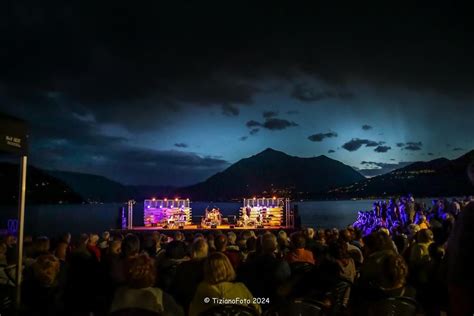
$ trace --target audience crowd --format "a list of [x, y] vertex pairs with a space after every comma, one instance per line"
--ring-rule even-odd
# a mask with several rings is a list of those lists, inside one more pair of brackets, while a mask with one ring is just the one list
[[[275, 311], [287, 309], [297, 301], [316, 306], [329, 315], [376, 315], [381, 303], [391, 299], [399, 300], [414, 307], [419, 315], [440, 315], [441, 311], [457, 316], [472, 311], [473, 285], [472, 269], [474, 240], [472, 222], [474, 203], [470, 199], [456, 200], [439, 199], [429, 206], [417, 203], [412, 196], [374, 203], [373, 211], [360, 213], [356, 223], [343, 229], [323, 229], [303, 228], [294, 230], [266, 231], [239, 230], [231, 231], [208, 230], [201, 232], [182, 230], [167, 234], [159, 232], [128, 234], [110, 232], [83, 234], [73, 239], [69, 233], [56, 238], [26, 236], [24, 240], [24, 262], [20, 315], [120, 315], [124, 311], [142, 311], [144, 315], [202, 315], [214, 307], [225, 304], [246, 306], [249, 313], [275, 315]], [[3, 315], [8, 314], [8, 298], [13, 298], [15, 279], [16, 238], [7, 235], [0, 243], [0, 281]]]

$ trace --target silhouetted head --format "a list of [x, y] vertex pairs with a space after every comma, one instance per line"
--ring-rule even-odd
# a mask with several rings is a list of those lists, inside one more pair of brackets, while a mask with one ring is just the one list
[[215, 247], [217, 251], [224, 251], [226, 250], [228, 239], [227, 241], [227, 236], [223, 234], [219, 234], [221, 235], [216, 236], [214, 240]]
[[125, 256], [128, 257], [132, 256], [137, 255], [140, 249], [140, 242], [137, 236], [132, 234], [128, 234], [125, 238], [122, 243], [122, 251]]
[[383, 257], [380, 263], [383, 267], [382, 271], [384, 272], [379, 285], [383, 288], [387, 289], [400, 288], [406, 284], [406, 278], [408, 273], [408, 269], [407, 265], [404, 260], [399, 254], [392, 253]]
[[34, 278], [44, 286], [49, 286], [53, 284], [56, 279], [58, 273], [60, 268], [59, 260], [55, 256], [48, 254], [39, 256], [33, 264], [32, 267]]
[[338, 239], [340, 240], [334, 242], [329, 245], [329, 252], [332, 257], [339, 260], [349, 258], [348, 247], [347, 242], [341, 239]]
[[275, 235], [271, 233], [265, 233], [262, 237], [262, 241], [261, 239], [262, 245], [262, 252], [268, 254], [275, 252], [278, 246], [277, 239]]
[[219, 252], [213, 252], [206, 261], [204, 265], [204, 278], [208, 283], [213, 284], [217, 284], [223, 282], [230, 282], [235, 280], [236, 276], [235, 271], [232, 266], [227, 256]]
[[209, 247], [206, 239], [202, 238], [196, 238], [193, 243], [192, 246], [192, 255], [193, 259], [198, 259], [205, 258], [209, 255], [208, 254]]
[[417, 241], [420, 243], [428, 243], [433, 241], [434, 239], [434, 237], [432, 231], [429, 229], [423, 229], [419, 231], [417, 237]]
[[154, 260], [150, 258], [147, 254], [141, 254], [137, 256], [128, 259], [126, 266], [126, 282], [129, 287], [134, 288], [144, 288], [153, 286], [155, 284], [156, 276], [156, 270], [154, 264]]
[[296, 249], [300, 249], [305, 248], [306, 244], [306, 241], [304, 236], [302, 233], [298, 232], [291, 235], [291, 240], [292, 246]]
[[467, 170], [468, 176], [472, 184], [474, 185], [474, 159], [468, 166]]

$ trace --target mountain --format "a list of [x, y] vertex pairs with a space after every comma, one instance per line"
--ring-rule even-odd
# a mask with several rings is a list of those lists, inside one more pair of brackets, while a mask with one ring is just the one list
[[437, 159], [426, 162], [416, 162], [405, 167], [393, 171], [386, 174], [371, 178], [346, 186], [339, 187], [328, 192], [328, 196], [347, 197], [367, 197], [399, 195], [411, 193], [417, 196], [450, 196], [469, 195], [474, 194], [474, 187], [470, 182], [467, 175], [467, 167], [470, 162], [474, 160], [474, 149], [459, 158], [451, 160], [444, 158]]
[[363, 180], [363, 176], [352, 168], [338, 161], [329, 158], [324, 155], [312, 158], [303, 158], [291, 156], [279, 151], [269, 148], [256, 155], [243, 159], [232, 165], [225, 170], [214, 175], [203, 182], [178, 190], [181, 194], [189, 197], [194, 200], [214, 200], [237, 199], [263, 194], [285, 196], [304, 196], [316, 192], [323, 192], [333, 187], [340, 186]]
[[61, 171], [46, 171], [51, 175], [63, 181], [72, 188], [88, 202], [123, 202], [133, 198], [138, 201], [155, 196], [163, 196], [170, 195], [174, 188], [167, 186], [125, 185], [102, 176], [84, 173]]
[[61, 180], [76, 191], [76, 192], [82, 196], [85, 201], [92, 202], [98, 201], [101, 202], [113, 202], [126, 201], [129, 199], [133, 198], [132, 190], [128, 187], [122, 184], [102, 176], [90, 174], [64, 171], [48, 170], [47, 173]]
[[[42, 170], [33, 166], [28, 166], [27, 173], [27, 178], [26, 197], [28, 203], [39, 204], [77, 203], [83, 202], [82, 197], [78, 194], [67, 184]], [[2, 183], [2, 189], [0, 192], [0, 204], [12, 204], [17, 203], [19, 190], [19, 165], [5, 162], [0, 162], [0, 183]]]

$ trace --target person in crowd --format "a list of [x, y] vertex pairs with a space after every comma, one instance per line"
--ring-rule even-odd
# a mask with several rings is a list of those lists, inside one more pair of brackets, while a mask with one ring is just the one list
[[319, 229], [316, 234], [315, 238], [314, 257], [319, 259], [324, 257], [326, 253], [327, 247], [326, 241], [325, 230], [323, 229]]
[[352, 283], [354, 282], [357, 274], [356, 269], [355, 263], [350, 254], [348, 249], [348, 245], [345, 239], [341, 239], [329, 245], [329, 253], [335, 260], [339, 267], [340, 271], [340, 277], [349, 281]]
[[[348, 245], [347, 241], [343, 238], [340, 238], [339, 240], [333, 243], [329, 247], [329, 253], [336, 262], [339, 268], [339, 277], [350, 282], [351, 284], [354, 283], [357, 274], [356, 270], [356, 266], [353, 259], [349, 254]], [[343, 306], [348, 306], [350, 295], [350, 287], [345, 291]]]
[[156, 261], [157, 263], [158, 274], [162, 276], [158, 280], [157, 285], [161, 288], [166, 291], [170, 291], [173, 285], [173, 281], [176, 275], [178, 266], [185, 261], [189, 260], [188, 249], [181, 236], [182, 235], [177, 234], [175, 239], [168, 243], [166, 246], [165, 254]]
[[207, 236], [208, 245], [209, 247], [209, 251], [212, 252], [216, 251], [215, 242], [215, 236], [213, 232], [209, 232]]
[[410, 265], [411, 266], [416, 269], [420, 266], [429, 261], [429, 253], [428, 249], [430, 245], [434, 242], [434, 237], [432, 231], [428, 229], [423, 229], [418, 232], [417, 241], [411, 249], [409, 261]]
[[110, 308], [110, 312], [133, 310], [140, 310], [158, 313], [160, 315], [179, 316], [184, 314], [183, 310], [175, 301], [171, 296], [159, 288], [155, 287], [156, 279], [156, 270], [153, 259], [145, 253], [128, 258], [125, 267], [125, 275], [126, 281], [124, 286], [117, 289]]
[[396, 253], [393, 243], [389, 236], [385, 233], [380, 231], [376, 231], [364, 237], [364, 262], [360, 269], [360, 276], [358, 281], [360, 288], [371, 288], [373, 280], [383, 274], [381, 262], [385, 259], [385, 257]]
[[54, 252], [55, 257], [58, 259], [60, 265], [60, 269], [58, 275], [58, 282], [59, 286], [64, 286], [67, 280], [67, 266], [68, 268], [67, 262], [68, 250], [69, 246], [67, 243], [63, 242], [59, 242], [56, 247], [55, 251]]
[[302, 233], [297, 232], [292, 234], [291, 239], [292, 250], [286, 255], [286, 259], [288, 263], [292, 264], [293, 263], [297, 263], [301, 262], [304, 263], [315, 264], [315, 260], [311, 251], [305, 249], [306, 243], [306, 239]]
[[99, 240], [99, 236], [96, 234], [90, 234], [87, 246], [88, 251], [89, 251], [98, 262], [100, 262], [101, 258], [101, 251], [97, 244]]
[[15, 280], [16, 266], [15, 261], [7, 260], [7, 246], [4, 242], [0, 242], [0, 285], [16, 286], [15, 285]]
[[165, 251], [163, 247], [164, 237], [160, 232], [153, 232], [152, 234], [150, 247], [146, 249], [150, 256], [156, 258], [158, 261], [160, 256], [164, 255]]
[[[246, 299], [251, 302], [250, 306], [254, 308], [259, 313], [262, 311], [260, 305], [253, 303], [253, 295], [243, 283], [233, 281], [236, 279], [236, 273], [229, 260], [228, 257], [221, 252], [218, 251], [211, 254], [204, 264], [204, 281], [199, 284], [189, 308], [189, 316], [197, 316], [209, 308], [218, 304], [212, 298], [235, 300], [239, 298], [245, 300], [240, 300], [235, 303], [246, 305]], [[211, 298], [209, 302], [205, 304], [205, 298]]]
[[360, 266], [363, 262], [363, 255], [361, 249], [351, 243], [352, 241], [352, 235], [350, 230], [348, 229], [344, 229], [340, 231], [339, 235], [341, 240], [343, 240], [347, 245], [347, 250], [358, 266]]
[[[378, 263], [380, 265], [379, 274], [374, 274], [370, 282], [370, 287], [356, 287], [356, 290], [353, 309], [355, 315], [381, 315], [381, 311], [375, 313], [372, 309], [377, 306], [378, 303], [387, 298], [400, 297], [406, 297], [414, 299], [416, 296], [416, 290], [407, 284], [408, 267], [403, 257], [392, 251], [388, 251], [384, 256], [380, 257]], [[370, 256], [364, 264], [365, 265], [370, 262]]]
[[[457, 316], [474, 314], [474, 302], [472, 298], [474, 297], [474, 276], [472, 272], [472, 264], [474, 261], [474, 202], [471, 198], [470, 201], [459, 214], [455, 225], [448, 242], [447, 252], [448, 260], [448, 286], [450, 299], [451, 315]], [[467, 170], [467, 175], [474, 186], [474, 158], [469, 164]]]
[[45, 254], [49, 254], [50, 248], [50, 241], [48, 237], [44, 236], [40, 236], [33, 241], [33, 258], [36, 258], [40, 256]]
[[279, 288], [285, 284], [290, 278], [291, 274], [290, 265], [284, 260], [276, 257], [278, 245], [276, 236], [274, 234], [267, 232], [261, 237], [261, 253], [249, 258], [240, 271], [242, 281], [247, 285], [253, 294], [257, 297], [268, 297], [272, 301], [278, 300], [279, 292]]
[[290, 249], [290, 242], [287, 234], [284, 230], [280, 230], [278, 233], [277, 239], [278, 243], [278, 255], [280, 258], [284, 258], [288, 253]]
[[306, 249], [312, 252], [313, 254], [314, 255], [316, 251], [317, 243], [316, 245], [315, 235], [315, 231], [313, 228], [309, 227], [304, 230], [304, 235], [306, 239]]
[[4, 239], [4, 244], [5, 244], [7, 248], [6, 252], [6, 256], [8, 261], [12, 261], [15, 260], [16, 254], [16, 248], [17, 240], [15, 236], [11, 234], [7, 234]]
[[228, 243], [228, 239], [226, 235], [222, 234], [216, 236], [214, 241], [215, 243], [216, 250], [217, 252], [221, 252], [228, 257], [234, 269], [237, 269], [240, 263], [241, 259], [240, 253], [236, 251], [230, 250], [229, 251], [227, 247]]
[[185, 261], [178, 265], [174, 279], [171, 288], [171, 292], [181, 305], [187, 310], [199, 283], [203, 281], [204, 277], [204, 260], [208, 257], [209, 249], [207, 240], [203, 238], [197, 238], [192, 242], [191, 255], [191, 260]]
[[429, 229], [430, 227], [429, 223], [425, 215], [424, 214], [420, 214], [420, 215], [417, 219], [416, 223], [420, 228], [420, 230]]
[[100, 293], [99, 282], [101, 278], [99, 262], [95, 258], [88, 249], [89, 239], [89, 234], [82, 234], [75, 248], [72, 252], [68, 264], [67, 282], [64, 289], [64, 296], [66, 313], [70, 314], [77, 313], [87, 313], [92, 312], [97, 309]]
[[240, 251], [239, 247], [236, 243], [237, 239], [237, 235], [233, 232], [232, 231], [227, 233], [228, 242], [227, 249], [229, 251]]
[[257, 243], [257, 238], [251, 237], [248, 239], [247, 239], [245, 244], [241, 251], [242, 257], [242, 261], [245, 261], [243, 262], [250, 260], [256, 256], [257, 254], [257, 247], [258, 241]]
[[98, 246], [101, 251], [102, 254], [105, 253], [105, 252], [109, 245], [110, 239], [110, 232], [108, 231], [104, 231], [102, 234], [102, 236], [98, 243]]
[[59, 260], [54, 256], [50, 254], [44, 254], [39, 256], [38, 256], [35, 262], [32, 266], [33, 273], [31, 277], [24, 280], [22, 284], [22, 301], [23, 309], [26, 311], [28, 315], [58, 315], [64, 311], [64, 307], [62, 301], [62, 291], [58, 285], [57, 278], [60, 268]]

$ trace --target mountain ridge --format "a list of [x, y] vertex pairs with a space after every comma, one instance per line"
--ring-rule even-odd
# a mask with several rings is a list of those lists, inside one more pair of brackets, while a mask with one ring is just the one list
[[291, 156], [283, 152], [268, 148], [261, 152], [246, 158], [241, 159], [224, 170], [199, 183], [179, 190], [194, 199], [234, 199], [249, 196], [267, 194], [272, 194], [292, 196], [317, 192], [344, 183], [348, 184], [365, 178], [351, 167], [323, 155], [315, 157], [303, 157]]
[[335, 188], [327, 192], [327, 196], [334, 197], [376, 197], [407, 194], [411, 193], [417, 196], [445, 196], [468, 195], [474, 194], [474, 188], [468, 179], [467, 170], [468, 164], [474, 160], [474, 149], [452, 160], [445, 158], [439, 158], [428, 161], [423, 161], [415, 162], [409, 165], [375, 177], [369, 178], [349, 186]]

